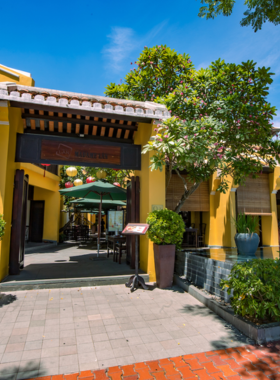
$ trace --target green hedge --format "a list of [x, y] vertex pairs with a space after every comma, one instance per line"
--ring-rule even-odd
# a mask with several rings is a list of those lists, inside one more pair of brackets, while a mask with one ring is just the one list
[[223, 289], [228, 288], [229, 295], [233, 289], [233, 296], [231, 299], [231, 304], [235, 313], [248, 318], [254, 322], [267, 323], [276, 321], [280, 321], [280, 259], [254, 259], [247, 262], [237, 263], [234, 265], [229, 276], [228, 280], [221, 280], [220, 284]]
[[183, 234], [185, 230], [185, 225], [183, 221], [181, 216], [176, 213], [172, 211], [167, 209], [157, 210], [149, 213], [148, 217], [146, 221], [150, 226], [148, 230], [148, 236], [151, 241], [159, 245], [176, 245], [176, 249], [180, 249], [182, 242], [183, 238]]

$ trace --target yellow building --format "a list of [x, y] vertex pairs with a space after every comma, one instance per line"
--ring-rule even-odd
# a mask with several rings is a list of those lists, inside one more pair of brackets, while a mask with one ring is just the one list
[[[145, 222], [148, 213], [154, 209], [167, 207], [173, 209], [183, 186], [174, 173], [169, 189], [165, 190], [165, 173], [158, 171], [151, 172], [149, 168], [151, 153], [141, 156], [141, 149], [150, 139], [154, 132], [153, 124], [156, 120], [167, 118], [169, 114], [164, 106], [150, 102], [140, 102], [59, 91], [34, 87], [34, 82], [30, 74], [0, 65], [0, 211], [7, 223], [5, 235], [0, 243], [0, 282], [10, 273], [18, 273], [21, 265], [25, 234], [32, 240], [59, 242], [59, 229], [65, 223], [60, 218], [62, 205], [59, 193], [59, 165], [76, 165], [106, 167], [135, 170], [135, 175], [139, 177], [140, 187], [139, 199], [140, 203], [139, 216], [133, 222]], [[225, 195], [216, 191], [219, 184], [219, 176], [213, 176], [196, 191], [183, 207], [194, 226], [205, 225], [204, 244], [214, 247], [234, 247], [235, 228], [232, 223], [232, 219], [238, 211], [260, 216], [260, 226], [262, 233], [262, 245], [279, 246], [278, 236], [277, 193], [279, 186], [280, 167], [271, 172], [264, 172], [257, 186], [259, 192], [256, 198], [256, 183], [248, 179], [245, 189], [232, 186]], [[150, 280], [155, 281], [155, 272], [153, 254], [153, 246], [146, 236], [140, 238], [140, 268], [150, 275]]]

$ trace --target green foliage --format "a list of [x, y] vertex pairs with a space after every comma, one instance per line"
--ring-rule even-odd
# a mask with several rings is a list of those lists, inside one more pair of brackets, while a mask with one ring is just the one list
[[174, 212], [165, 208], [164, 210], [157, 210], [149, 213], [146, 223], [149, 224], [148, 235], [149, 239], [153, 242], [159, 245], [176, 245], [176, 249], [180, 249], [185, 229], [185, 225], [181, 216]]
[[233, 219], [237, 232], [238, 233], [247, 233], [252, 234], [257, 231], [256, 230], [259, 222], [258, 219], [258, 217], [254, 217], [251, 215], [239, 214], [237, 218], [238, 219]]
[[280, 321], [280, 278], [279, 274], [280, 268], [280, 260], [268, 259], [263, 260], [255, 259], [250, 261], [241, 263], [236, 263], [232, 269], [228, 280], [221, 280], [220, 284], [223, 289], [228, 288], [229, 295], [233, 289], [233, 296], [231, 299], [231, 304], [235, 313], [248, 318], [253, 321], [266, 322]]
[[218, 170], [221, 181], [218, 190], [224, 192], [228, 189], [229, 176], [234, 177], [235, 184], [242, 184], [247, 176], [251, 174], [255, 177], [262, 171], [263, 163], [272, 168], [277, 164], [276, 160], [280, 152], [279, 140], [272, 141], [272, 125], [270, 120], [277, 110], [269, 104], [266, 99], [268, 86], [272, 81], [269, 69], [264, 68], [256, 68], [256, 64], [250, 61], [238, 65], [234, 64], [227, 64], [223, 61], [219, 60], [212, 63], [208, 70], [202, 69], [194, 73], [189, 82], [181, 84], [171, 93], [156, 100], [166, 105], [176, 116], [164, 121], [155, 128], [156, 135], [154, 140], [145, 146], [142, 153], [153, 150], [154, 154], [151, 159], [151, 169], [161, 169], [167, 164], [170, 174], [172, 169], [180, 171], [187, 168], [189, 180], [195, 183], [203, 181], [209, 178], [211, 174]]
[[234, 177], [235, 184], [242, 184], [248, 175], [255, 177], [261, 172], [264, 164], [272, 168], [276, 165], [276, 159], [279, 158], [280, 149], [279, 140], [272, 141], [272, 125], [271, 121], [277, 110], [267, 102], [268, 87], [272, 82], [272, 74], [269, 68], [257, 68], [253, 60], [236, 64], [226, 63], [220, 59], [212, 63], [208, 69], [195, 70], [188, 55], [177, 53], [165, 46], [156, 46], [152, 48], [145, 48], [137, 61], [138, 68], [127, 74], [122, 85], [110, 84], [105, 91], [106, 95], [111, 97], [132, 99], [141, 101], [150, 100], [166, 105], [173, 117], [159, 124], [155, 129], [157, 133], [154, 140], [145, 146], [142, 153], [152, 151], [151, 170], [168, 168], [170, 177], [173, 171], [187, 170], [188, 180], [196, 185], [189, 189], [183, 179], [185, 190], [175, 212], [179, 212], [184, 202], [202, 181], [206, 180], [218, 170], [221, 180], [218, 191], [227, 192], [229, 185], [229, 176]]
[[5, 227], [6, 223], [3, 218], [3, 216], [4, 215], [0, 214], [0, 242], [1, 240], [4, 235], [5, 231]]
[[[241, 21], [241, 26], [247, 26], [251, 25], [255, 32], [261, 29], [263, 24], [267, 21], [277, 25], [280, 23], [280, 0], [245, 0], [243, 4], [249, 8], [244, 12], [244, 17]], [[235, 0], [201, 0], [201, 3], [207, 5], [200, 8], [199, 17], [206, 17], [206, 19], [213, 19], [217, 16], [221, 14], [225, 16], [231, 15], [233, 8], [235, 4]]]
[[135, 63], [135, 67], [126, 75], [124, 83], [116, 85], [115, 83], [112, 83], [106, 87], [105, 94], [110, 97], [116, 98], [137, 100], [138, 101], [152, 101], [167, 94], [174, 89], [181, 83], [188, 81], [193, 72], [194, 68], [189, 55], [185, 54], [179, 54], [165, 45], [148, 48], [146, 46]]

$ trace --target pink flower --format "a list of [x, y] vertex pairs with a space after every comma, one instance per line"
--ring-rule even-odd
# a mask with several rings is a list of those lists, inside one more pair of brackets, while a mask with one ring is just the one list
[[219, 144], [217, 142], [213, 144], [216, 146]]
[[188, 138], [187, 134], [185, 137], [184, 135], [184, 139], [188, 139]]
[[186, 90], [188, 87], [189, 86], [185, 86]]
[[161, 142], [164, 140], [161, 138], [158, 140]]
[[194, 136], [197, 136], [197, 133], [195, 133]]
[[180, 81], [180, 83], [183, 83], [183, 81]]
[[237, 129], [240, 129], [240, 127], [237, 127]]
[[237, 120], [237, 123], [240, 123], [240, 120]]
[[217, 108], [217, 110], [221, 110], [221, 108]]
[[154, 128], [154, 131], [157, 132], [158, 132], [158, 128]]
[[182, 97], [184, 95], [182, 91], [181, 93]]
[[164, 135], [165, 138], [168, 138], [168, 135]]
[[250, 118], [252, 118], [252, 115], [249, 115]]

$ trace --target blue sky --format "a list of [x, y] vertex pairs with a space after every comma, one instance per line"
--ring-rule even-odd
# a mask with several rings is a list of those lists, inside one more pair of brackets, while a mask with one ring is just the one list
[[119, 2], [113, 1], [53, 1], [43, 2], [30, 0], [26, 1], [17, 1], [0, 3], [1, 26], [0, 64], [30, 72], [35, 80], [36, 86], [62, 90], [102, 95], [107, 84], [111, 82], [119, 82], [130, 69], [130, 61], [135, 61], [145, 45], [150, 46], [165, 44], [179, 52], [189, 53], [196, 67], [207, 67], [211, 61], [222, 58], [229, 62], [237, 63], [250, 59], [255, 61], [259, 66], [270, 66], [275, 75], [270, 91], [269, 101], [278, 108], [278, 114], [274, 121], [274, 125], [280, 126], [280, 26], [266, 24], [261, 31], [254, 33], [251, 27], [241, 27], [239, 23], [244, 11], [243, 1], [238, 1], [231, 17], [220, 16], [214, 20], [201, 19], [197, 16], [200, 5], [199, 0], [156, 1], [146, 0], [139, 2], [123, 0]]

